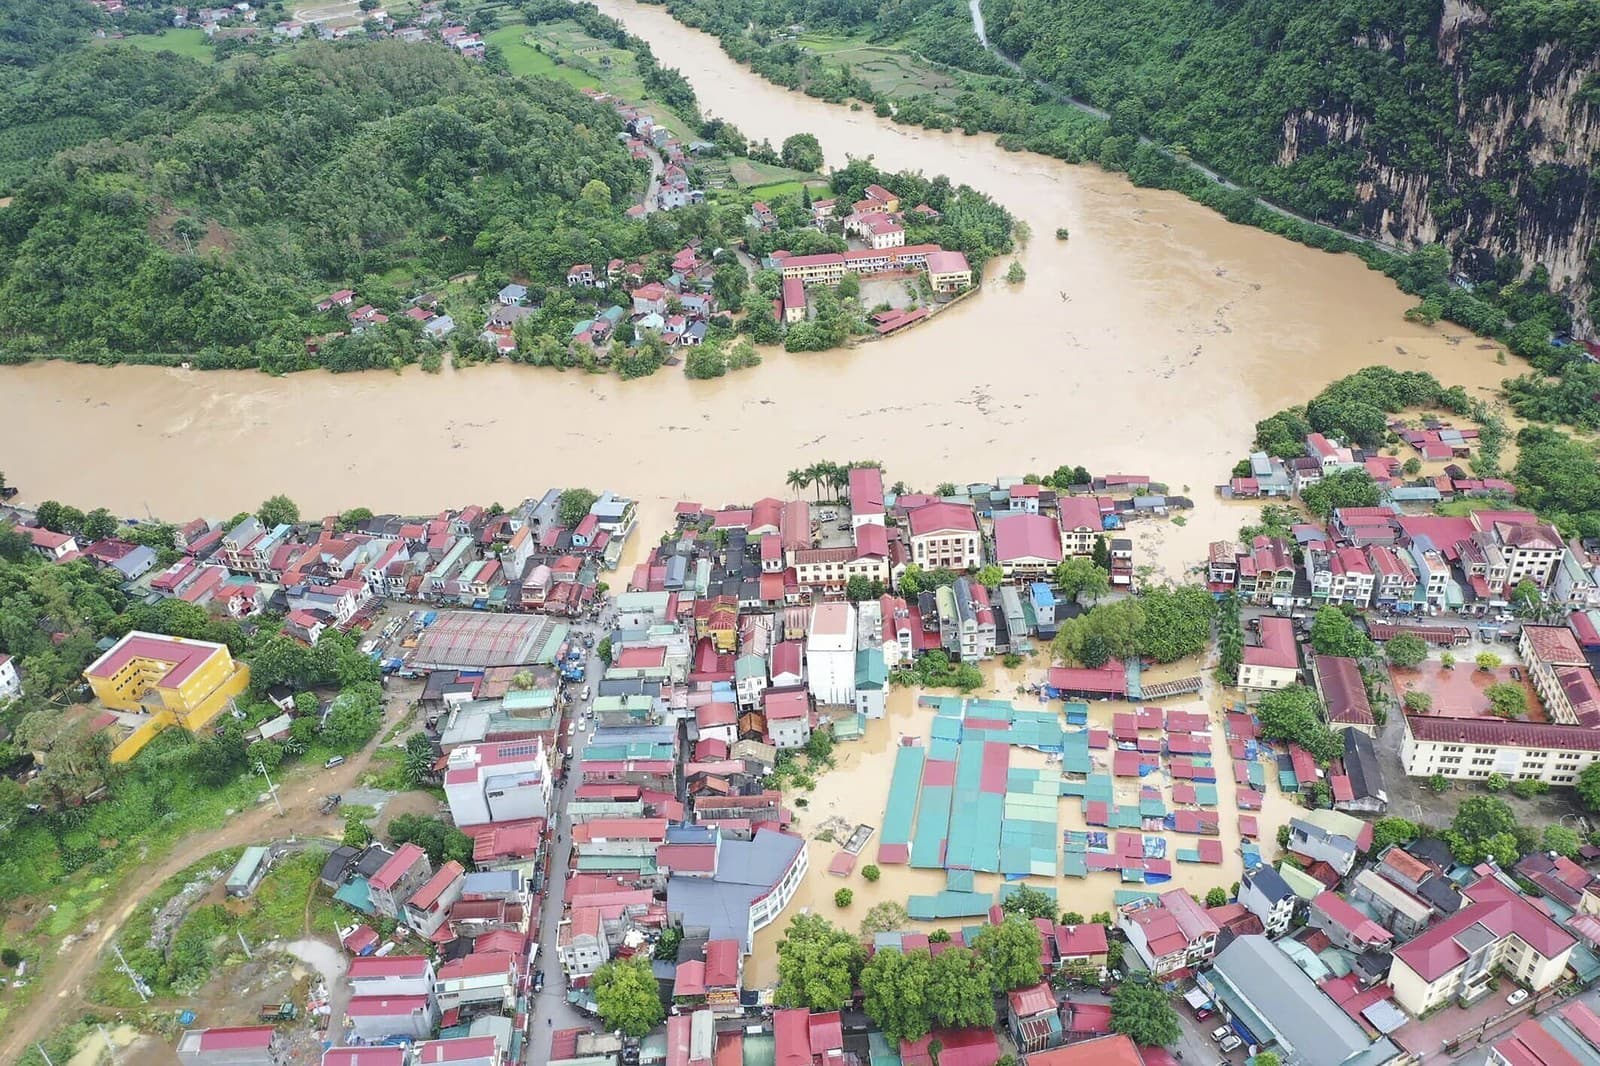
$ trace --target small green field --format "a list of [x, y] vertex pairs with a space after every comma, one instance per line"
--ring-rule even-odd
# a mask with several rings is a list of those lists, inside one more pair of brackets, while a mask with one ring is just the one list
[[485, 41], [500, 48], [505, 56], [509, 69], [516, 75], [547, 77], [581, 88], [588, 87], [597, 88], [601, 86], [600, 79], [575, 66], [557, 62], [549, 52], [535, 47], [533, 42], [539, 39], [524, 24], [516, 23], [498, 28], [485, 36]]
[[956, 79], [936, 69], [907, 50], [893, 46], [868, 44], [863, 38], [812, 34], [804, 34], [796, 41], [800, 46], [833, 64], [849, 68], [851, 72], [866, 79], [876, 94], [893, 96], [930, 95], [951, 106], [961, 91], [961, 85]]
[[212, 62], [215, 56], [203, 30], [193, 27], [166, 29], [159, 34], [135, 34], [110, 43], [119, 43], [149, 51], [167, 51], [205, 62]]
[[764, 163], [748, 159], [735, 159], [730, 161], [729, 169], [731, 178], [743, 186], [761, 186], [779, 183], [793, 183], [797, 186], [801, 183], [816, 183], [820, 181], [815, 174], [789, 168], [779, 165]]
[[531, 27], [519, 21], [502, 26], [485, 37], [486, 41], [501, 48], [511, 69], [519, 75], [548, 77], [579, 88], [598, 88], [626, 101], [640, 106], [682, 138], [692, 138], [694, 126], [662, 103], [651, 98], [645, 88], [633, 53], [592, 37], [577, 22], [565, 21], [542, 23]]

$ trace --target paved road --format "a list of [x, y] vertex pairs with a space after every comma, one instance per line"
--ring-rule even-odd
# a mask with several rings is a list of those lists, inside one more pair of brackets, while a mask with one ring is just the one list
[[303, 835], [342, 835], [342, 817], [318, 815], [317, 805], [322, 795], [347, 790], [356, 784], [388, 730], [410, 710], [410, 699], [396, 694], [386, 699], [384, 723], [362, 751], [337, 768], [298, 767], [279, 782], [278, 792], [285, 811], [283, 821], [270, 801], [240, 813], [216, 830], [184, 838], [163, 860], [141, 869], [137, 878], [129, 877], [119, 886], [121, 905], [114, 915], [100, 916], [101, 929], [47, 960], [45, 975], [27, 1007], [0, 1038], [0, 1062], [16, 1062], [27, 1046], [49, 1034], [64, 1021], [63, 1015], [82, 1006], [81, 993], [98, 968], [100, 956], [128, 918], [169, 878], [210, 853], [285, 835], [285, 826]]
[[[555, 945], [564, 907], [565, 889], [571, 858], [571, 822], [565, 812], [577, 789], [578, 775], [569, 772], [553, 800], [554, 810], [551, 826], [556, 835], [551, 845], [552, 854], [540, 917], [540, 947], [536, 967], [544, 976], [543, 990], [534, 999], [532, 1026], [524, 1060], [530, 1066], [547, 1061], [551, 1034], [555, 1029], [593, 1026], [593, 1019], [572, 1007], [566, 998], [566, 984]], [[570, 744], [574, 758], [568, 765], [573, 765], [593, 735], [592, 730], [578, 730], [569, 740], [563, 728], [560, 745]], [[572, 685], [572, 700], [567, 707], [567, 720], [582, 723], [587, 704], [578, 697], [583, 685]], [[591, 655], [587, 669], [587, 681], [592, 695], [602, 671], [599, 656]], [[596, 625], [581, 623], [573, 626], [573, 634], [595, 633], [597, 641], [603, 634]]]
[[[969, 9], [975, 34], [983, 46], [1012, 71], [1026, 78], [1057, 101], [1103, 121], [1110, 120], [1108, 112], [1063, 92], [1050, 83], [1027, 74], [1021, 65], [1003, 52], [988, 39], [980, 0], [969, 0]], [[1360, 243], [1399, 254], [1405, 250], [1393, 243], [1348, 232], [1297, 214], [1255, 195], [1255, 203], [1278, 215], [1320, 228]], [[1172, 151], [1163, 143], [1141, 135], [1138, 142], [1158, 149], [1167, 158], [1184, 163], [1220, 186], [1230, 190], [1241, 190], [1240, 186], [1190, 157]]]
[[652, 147], [647, 147], [651, 168], [651, 173], [642, 205], [645, 214], [653, 213], [657, 210], [658, 197], [664, 172], [664, 163], [660, 153]]

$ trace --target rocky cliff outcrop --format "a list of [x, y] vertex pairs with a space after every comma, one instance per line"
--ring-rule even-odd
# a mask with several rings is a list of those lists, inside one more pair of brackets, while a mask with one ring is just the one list
[[[1306, 153], [1329, 146], [1347, 146], [1363, 152], [1353, 221], [1365, 232], [1407, 246], [1437, 241], [1447, 245], [1461, 271], [1477, 278], [1492, 276], [1495, 261], [1510, 255], [1520, 259], [1524, 275], [1543, 265], [1553, 288], [1568, 296], [1581, 328], [1593, 330], [1589, 303], [1595, 287], [1590, 265], [1600, 212], [1600, 56], [1552, 40], [1537, 44], [1508, 79], [1503, 58], [1480, 46], [1502, 31], [1488, 10], [1462, 0], [1443, 0], [1434, 32], [1432, 57], [1419, 64], [1418, 75], [1442, 69], [1454, 98], [1454, 128], [1442, 128], [1430, 150], [1435, 162], [1428, 168], [1396, 161], [1420, 156], [1416, 146], [1372, 143], [1371, 118], [1348, 103], [1294, 109], [1283, 121], [1279, 166], [1289, 166]], [[1405, 64], [1394, 36], [1370, 27], [1350, 41], [1353, 47], [1388, 52]], [[1439, 89], [1419, 75], [1416, 96]]]

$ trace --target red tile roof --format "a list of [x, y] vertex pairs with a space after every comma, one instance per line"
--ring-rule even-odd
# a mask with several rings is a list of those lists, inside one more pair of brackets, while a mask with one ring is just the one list
[[1329, 919], [1361, 942], [1369, 944], [1383, 943], [1392, 939], [1392, 934], [1380, 924], [1362, 913], [1346, 900], [1333, 891], [1324, 891], [1312, 900], [1311, 907], [1321, 912]]
[[1045, 515], [1018, 513], [997, 515], [994, 521], [995, 549], [997, 560], [1002, 563], [1027, 558], [1038, 558], [1057, 563], [1063, 558], [1060, 526], [1055, 520]]
[[456, 860], [449, 860], [407, 901], [407, 905], [422, 910], [429, 910], [436, 904], [447, 889], [465, 874], [464, 868]]
[[1584, 665], [1586, 660], [1572, 630], [1563, 625], [1524, 625], [1522, 631], [1536, 660], [1543, 663], [1561, 665]]
[[274, 1029], [270, 1026], [248, 1026], [246, 1027], [220, 1027], [203, 1030], [200, 1042], [200, 1051], [214, 1051], [254, 1049], [265, 1049], [270, 1047], [274, 1034]]
[[1079, 496], [1058, 496], [1058, 507], [1062, 529], [1073, 530], [1086, 528], [1092, 530], [1102, 530], [1102, 516], [1097, 502], [1093, 497]]
[[369, 881], [369, 886], [374, 889], [386, 890], [394, 887], [406, 871], [410, 869], [418, 860], [426, 858], [424, 850], [411, 842], [402, 845], [390, 859], [385, 862]]
[[708, 988], [734, 987], [738, 982], [739, 946], [737, 941], [730, 939], [716, 939], [707, 942], [705, 948], [706, 959], [705, 981]]
[[1408, 715], [1406, 719], [1407, 728], [1415, 739], [1440, 743], [1512, 746], [1580, 751], [1600, 751], [1600, 731], [1584, 726], [1508, 721], [1485, 718], [1420, 717]]
[[1106, 954], [1108, 949], [1106, 927], [1097, 923], [1086, 923], [1075, 926], [1057, 925], [1054, 931], [1057, 953], [1063, 959]]
[[1297, 669], [1299, 665], [1299, 655], [1294, 633], [1293, 624], [1290, 619], [1274, 616], [1265, 616], [1260, 619], [1260, 645], [1249, 645], [1242, 650], [1243, 662], [1248, 665], [1274, 668]]
[[940, 502], [927, 505], [911, 511], [908, 517], [911, 534], [916, 536], [945, 531], [977, 532], [976, 518], [970, 507], [956, 504]]
[[791, 1008], [775, 1011], [773, 1018], [775, 1041], [775, 1066], [812, 1066], [808, 1020], [808, 1011], [803, 1008]]
[[1026, 1056], [1028, 1066], [1146, 1066], [1140, 1050], [1131, 1038], [1120, 1033], [1091, 1040], [1079, 1042]]
[[1359, 669], [1354, 659], [1337, 656], [1316, 656], [1315, 667], [1319, 689], [1325, 704], [1329, 722], [1340, 725], [1371, 726], [1375, 721]]
[[223, 646], [211, 643], [138, 632], [133, 632], [124, 637], [85, 670], [90, 677], [112, 678], [132, 660], [142, 659], [169, 664], [169, 668], [157, 683], [163, 686], [176, 686], [181, 684]]
[[1514, 935], [1545, 958], [1554, 958], [1575, 944], [1575, 939], [1557, 925], [1532, 902], [1515, 890], [1508, 888], [1491, 874], [1466, 887], [1464, 893], [1471, 902], [1447, 919], [1434, 925], [1412, 940], [1394, 950], [1394, 956], [1431, 984], [1466, 961], [1468, 953], [1455, 939], [1464, 929], [1480, 924], [1499, 938]]
[[1057, 1007], [1055, 993], [1047, 983], [1041, 982], [1033, 986], [1013, 990], [1007, 993], [1008, 1006], [1012, 1014], [1019, 1018], [1027, 1018], [1038, 1014], [1055, 1011]]
[[421, 977], [427, 973], [430, 961], [424, 956], [391, 956], [383, 957], [371, 956], [352, 959], [346, 974], [351, 981], [371, 978], [400, 977]]

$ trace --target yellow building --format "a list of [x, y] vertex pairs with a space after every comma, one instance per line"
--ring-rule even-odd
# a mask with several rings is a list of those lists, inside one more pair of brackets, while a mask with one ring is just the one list
[[112, 710], [148, 715], [149, 719], [113, 752], [113, 761], [126, 761], [163, 728], [176, 724], [196, 733], [205, 728], [237, 696], [249, 686], [249, 666], [234, 661], [226, 645], [141, 632], [131, 632], [85, 669], [84, 675], [96, 697]]

